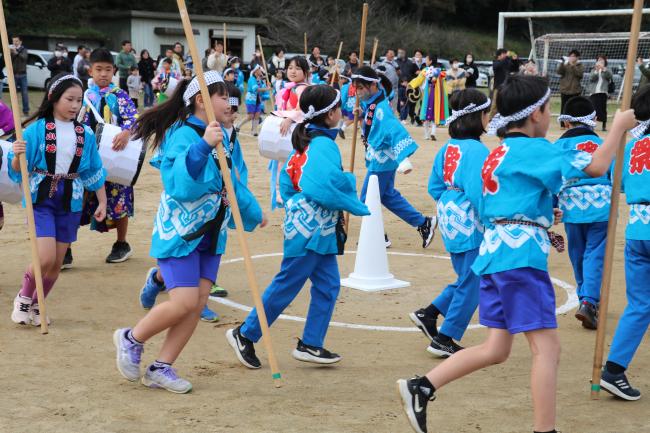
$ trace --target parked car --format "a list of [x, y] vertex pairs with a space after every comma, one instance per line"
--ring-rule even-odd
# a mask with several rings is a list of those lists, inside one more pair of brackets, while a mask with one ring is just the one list
[[[47, 68], [48, 61], [54, 54], [51, 52], [39, 50], [28, 50], [27, 69], [27, 73], [28, 87], [42, 89], [46, 88], [50, 79], [50, 72]], [[3, 82], [6, 90], [7, 86], [6, 67], [2, 70], [5, 75]]]
[[475, 61], [474, 64], [478, 67], [479, 71], [479, 77], [477, 81], [477, 87], [485, 88], [489, 88], [491, 84], [493, 78], [492, 61]]

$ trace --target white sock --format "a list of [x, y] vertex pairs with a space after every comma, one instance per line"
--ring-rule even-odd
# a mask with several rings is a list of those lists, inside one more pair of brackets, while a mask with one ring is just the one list
[[436, 132], [436, 126], [435, 122], [432, 122], [431, 125], [430, 135], [433, 136], [435, 136]]
[[424, 132], [424, 138], [425, 140], [430, 138], [429, 133], [430, 122], [429, 121], [425, 121], [423, 126]]

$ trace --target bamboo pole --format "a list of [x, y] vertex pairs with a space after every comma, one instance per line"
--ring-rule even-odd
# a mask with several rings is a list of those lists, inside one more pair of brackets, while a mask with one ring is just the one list
[[342, 52], [343, 42], [341, 41], [339, 45], [338, 51], [335, 63], [334, 70], [332, 74], [330, 85], [333, 86], [336, 75], [338, 75], [339, 71], [338, 70], [338, 63]]
[[[263, 336], [263, 340], [267, 351], [274, 384], [279, 388], [281, 376], [273, 349], [267, 320], [263, 304], [260, 295], [248, 246], [243, 228], [242, 220], [224, 150], [222, 142], [216, 146], [223, 179], [229, 199], [233, 218], [236, 226], [236, 231], [242, 251], [248, 280], [256, 307]], [[176, 0], [190, 51], [193, 58], [199, 59], [198, 52], [190, 20], [184, 0]], [[201, 62], [195, 62], [196, 75], [200, 88], [200, 92], [205, 105], [208, 122], [216, 121], [214, 110], [209, 101], [211, 100], [203, 72]]]
[[306, 58], [308, 55], [308, 47], [307, 38], [307, 34], [305, 31], [304, 36], [304, 54]]
[[226, 59], [228, 58], [227, 49], [227, 25], [224, 21], [223, 26], [223, 52], [226, 57]]
[[[28, 166], [25, 154], [21, 154], [18, 158], [19, 160], [22, 186], [28, 225], [28, 230], [32, 260], [32, 267], [36, 284], [37, 297], [41, 319], [41, 333], [46, 335], [49, 331], [47, 321], [47, 312], [43, 287], [42, 272], [38, 250], [35, 227], [35, 222], [29, 180]], [[2, 48], [5, 61], [7, 78], [10, 94], [11, 105], [15, 130], [16, 140], [23, 141], [23, 133], [19, 108], [15, 78], [13, 70], [13, 63], [9, 47], [9, 42], [5, 18], [3, 2], [0, 1], [0, 35], [2, 42]], [[28, 145], [34, 145], [34, 143], [28, 143]]]
[[[350, 168], [350, 172], [354, 174], [358, 129], [358, 125], [359, 119], [358, 110], [360, 106], [360, 101], [357, 95], [355, 103], [354, 120], [352, 140], [351, 145]], [[367, 24], [368, 8], [368, 3], [364, 3], [363, 5], [359, 53], [359, 59], [358, 59], [360, 67], [363, 66], [363, 62], [365, 51], [365, 44]], [[348, 213], [346, 213], [345, 220], [345, 226], [346, 232], [348, 231], [350, 218]]]
[[[260, 35], [257, 36], [257, 37], [259, 49], [261, 54], [265, 79], [267, 86], [269, 94], [272, 95], [271, 89], [271, 85], [268, 76], [268, 71], [262, 44]], [[269, 111], [273, 111], [273, 103], [271, 99], [268, 100], [271, 102], [271, 110]]]
[[375, 38], [374, 40], [372, 53], [370, 66], [374, 65], [376, 58], [376, 57], [378, 46], [379, 41], [378, 38]]
[[[617, 150], [614, 173], [607, 233], [607, 239], [601, 287], [601, 295], [593, 363], [591, 386], [591, 399], [595, 400], [599, 399], [601, 373], [603, 357], [611, 282], [618, 213], [626, 139], [624, 135]], [[622, 102], [620, 109], [625, 110], [629, 109], [631, 104], [633, 81], [633, 76], [635, 69], [635, 62], [637, 55], [639, 35], [641, 24], [643, 4], [643, 0], [634, 0], [634, 10], [631, 23], [630, 36], [627, 57], [627, 62]]]

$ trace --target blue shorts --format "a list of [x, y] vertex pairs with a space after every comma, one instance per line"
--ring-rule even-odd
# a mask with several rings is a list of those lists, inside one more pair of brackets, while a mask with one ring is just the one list
[[354, 116], [353, 112], [345, 110], [342, 110], [342, 113], [343, 117], [348, 118], [346, 119], [353, 120], [354, 118]]
[[81, 212], [74, 212], [66, 211], [63, 206], [64, 182], [60, 181], [54, 197], [46, 199], [40, 203], [33, 205], [34, 216], [36, 229], [36, 236], [43, 238], [48, 237], [55, 238], [57, 242], [66, 243], [74, 243], [77, 239], [77, 232], [80, 225], [81, 217]]
[[246, 103], [246, 105], [247, 113], [250, 114], [260, 113], [262, 110], [262, 104], [250, 104]]
[[542, 329], [553, 329], [558, 327], [555, 312], [555, 291], [547, 272], [532, 268], [526, 267], [481, 276], [480, 289], [479, 323], [489, 328], [506, 329], [512, 334]]
[[158, 265], [165, 283], [166, 290], [168, 291], [177, 287], [199, 287], [200, 279], [206, 279], [214, 283], [218, 272], [221, 255], [216, 255], [208, 250], [210, 246], [209, 237], [205, 236], [197, 247], [197, 248], [188, 255], [183, 257], [172, 257], [157, 260]]

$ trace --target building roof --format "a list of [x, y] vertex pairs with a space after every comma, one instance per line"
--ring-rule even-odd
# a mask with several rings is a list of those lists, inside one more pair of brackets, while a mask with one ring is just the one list
[[[180, 16], [178, 13], [170, 12], [146, 11], [132, 10], [127, 10], [123, 11], [103, 11], [92, 16], [96, 18], [132, 18], [167, 20], [180, 22]], [[194, 22], [205, 22], [216, 23], [238, 24], [261, 25], [268, 25], [268, 20], [264, 18], [232, 17], [209, 15], [200, 15], [190, 14], [190, 19]]]

